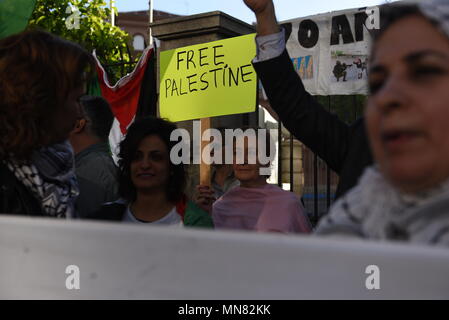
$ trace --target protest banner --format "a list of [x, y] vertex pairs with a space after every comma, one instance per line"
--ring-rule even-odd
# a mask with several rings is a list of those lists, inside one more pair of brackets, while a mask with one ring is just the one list
[[1, 257], [0, 290], [0, 299], [214, 299], [404, 299], [449, 299], [449, 280], [446, 273], [449, 268], [449, 253], [447, 249], [406, 243], [381, 242], [313, 237], [304, 235], [265, 234], [253, 232], [237, 232], [145, 225], [132, 225], [124, 223], [107, 223], [7, 216], [0, 216], [0, 253]]
[[242, 36], [160, 52], [160, 95], [159, 99], [161, 116], [175, 122], [180, 121], [251, 112], [256, 109], [257, 77], [251, 63], [256, 54], [254, 34]]
[[372, 40], [372, 33], [379, 29], [380, 10], [377, 6], [371, 8], [365, 8], [344, 10], [289, 20], [282, 22], [288, 37], [286, 45], [294, 66], [301, 78], [307, 91], [313, 95], [335, 95], [368, 94], [367, 83], [369, 56]]

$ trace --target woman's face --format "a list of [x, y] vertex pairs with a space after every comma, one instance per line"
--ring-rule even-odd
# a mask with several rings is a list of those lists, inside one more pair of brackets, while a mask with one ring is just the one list
[[[257, 158], [257, 150], [256, 143], [254, 146], [250, 146], [247, 138], [244, 138], [244, 147], [234, 144], [234, 158], [233, 168], [235, 177], [241, 182], [242, 186], [255, 184], [257, 185], [264, 182], [266, 179], [265, 177], [260, 175], [260, 170], [261, 166]], [[242, 164], [239, 164], [238, 161], [239, 157], [244, 160]]]
[[65, 104], [60, 108], [57, 109], [55, 113], [51, 123], [53, 132], [52, 133], [52, 143], [58, 143], [68, 139], [70, 133], [73, 129], [75, 125], [79, 115], [81, 107], [79, 100], [84, 94], [85, 96], [86, 89], [85, 85], [83, 85], [74, 89], [70, 92]]
[[149, 135], [142, 140], [139, 145], [130, 167], [131, 179], [135, 187], [138, 192], [152, 191], [157, 189], [161, 189], [165, 190], [169, 180], [170, 162], [168, 148], [162, 140], [156, 135]]
[[382, 172], [390, 182], [403, 191], [411, 193], [432, 188], [449, 177], [449, 40], [425, 19], [419, 16], [410, 16], [395, 23], [380, 37], [374, 48], [369, 77], [371, 92], [366, 111], [366, 120], [368, 133], [374, 156]]

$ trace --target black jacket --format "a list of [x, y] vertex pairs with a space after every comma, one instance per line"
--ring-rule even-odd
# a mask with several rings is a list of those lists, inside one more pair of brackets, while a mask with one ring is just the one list
[[40, 203], [33, 195], [15, 176], [7, 167], [7, 166], [0, 162], [0, 214], [16, 214], [34, 216], [44, 216]]
[[365, 131], [364, 120], [360, 119], [349, 125], [340, 120], [337, 116], [326, 111], [305, 89], [300, 78], [294, 69], [286, 49], [281, 56], [265, 61], [253, 64], [255, 69], [263, 85], [272, 107], [276, 111], [285, 127], [298, 139], [325, 161], [331, 169], [338, 173], [340, 178], [336, 193], [336, 199], [356, 184], [364, 169], [373, 162], [371, 153]]

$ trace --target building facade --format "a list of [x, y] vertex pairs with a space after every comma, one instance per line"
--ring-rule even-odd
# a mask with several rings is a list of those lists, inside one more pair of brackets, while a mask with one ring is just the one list
[[[145, 10], [143, 11], [119, 12], [116, 21], [116, 25], [129, 34], [131, 38], [129, 45], [130, 50], [135, 53], [143, 51], [149, 43], [149, 12]], [[153, 10], [153, 21], [158, 21], [169, 18], [177, 17], [180, 15], [173, 14], [157, 10]], [[156, 39], [156, 43], [158, 46], [158, 42]]]

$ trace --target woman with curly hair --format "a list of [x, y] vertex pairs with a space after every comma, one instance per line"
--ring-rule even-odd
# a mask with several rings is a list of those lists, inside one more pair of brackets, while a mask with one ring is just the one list
[[74, 201], [79, 193], [73, 169], [73, 151], [67, 139], [76, 121], [79, 110], [79, 98], [84, 94], [87, 75], [93, 70], [93, 63], [90, 54], [78, 45], [43, 31], [26, 31], [0, 40], [0, 212], [6, 214], [18, 214], [38, 216], [65, 217], [74, 217]]
[[92, 215], [92, 219], [120, 221], [138, 224], [142, 223], [156, 225], [191, 226], [202, 227], [213, 227], [212, 219], [208, 213], [202, 210], [192, 202], [187, 200], [184, 191], [186, 183], [186, 172], [183, 164], [174, 164], [170, 159], [170, 150], [179, 142], [171, 141], [170, 137], [173, 131], [177, 128], [175, 124], [159, 118], [149, 117], [135, 121], [130, 127], [125, 138], [120, 144], [119, 161], [119, 193], [121, 197], [118, 201], [104, 204], [101, 209]]

